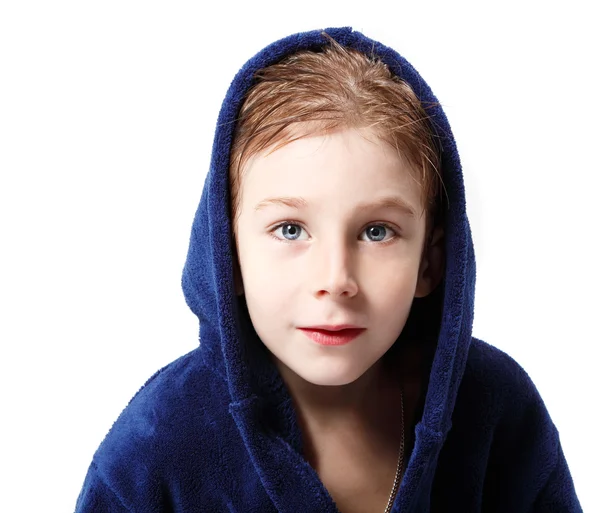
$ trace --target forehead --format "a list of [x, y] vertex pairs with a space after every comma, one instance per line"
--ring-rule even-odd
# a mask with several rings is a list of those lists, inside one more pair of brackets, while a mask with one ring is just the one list
[[417, 211], [421, 210], [421, 189], [407, 160], [393, 147], [382, 139], [372, 129], [343, 129], [329, 133], [315, 132], [288, 143], [276, 150], [268, 149], [255, 155], [248, 161], [243, 174], [242, 187], [242, 201], [257, 203], [268, 197], [281, 196], [301, 196], [317, 202], [335, 198], [349, 202], [364, 202], [378, 196], [395, 194], [400, 196]]

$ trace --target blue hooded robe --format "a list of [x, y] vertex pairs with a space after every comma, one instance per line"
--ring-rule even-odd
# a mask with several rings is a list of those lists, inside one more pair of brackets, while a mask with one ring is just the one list
[[[245, 93], [253, 83], [254, 72], [300, 50], [321, 48], [328, 41], [319, 30], [292, 35], [268, 45], [241, 68], [229, 87], [218, 118], [211, 163], [193, 225], [182, 281], [187, 303], [200, 320], [200, 346], [156, 372], [129, 402], [95, 453], [76, 504], [76, 512], [178, 512], [333, 513], [338, 509], [315, 471], [303, 456], [302, 437], [292, 400], [276, 368], [254, 330], [244, 305], [235, 293], [228, 178], [229, 154], [237, 115]], [[423, 392], [414, 424], [408, 427], [414, 441], [392, 512], [581, 512], [557, 431], [536, 388], [524, 370], [505, 353], [472, 336], [475, 276], [474, 250], [466, 212], [463, 179], [459, 157], [448, 120], [428, 86], [412, 66], [395, 51], [346, 27], [324, 29], [341, 44], [381, 58], [395, 75], [408, 82], [427, 110], [441, 144], [443, 181], [449, 198], [445, 221], [446, 271], [442, 285], [428, 298], [415, 299], [406, 328], [424, 353]]]

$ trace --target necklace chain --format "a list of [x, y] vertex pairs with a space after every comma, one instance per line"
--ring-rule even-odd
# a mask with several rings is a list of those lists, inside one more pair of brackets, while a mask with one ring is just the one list
[[399, 487], [403, 464], [404, 456], [404, 417], [403, 392], [401, 386], [400, 393], [401, 417], [401, 440], [398, 459], [394, 481], [392, 489], [384, 513], [390, 513], [391, 509]]

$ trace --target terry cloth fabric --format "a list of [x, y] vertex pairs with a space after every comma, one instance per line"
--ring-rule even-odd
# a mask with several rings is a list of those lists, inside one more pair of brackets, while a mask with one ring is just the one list
[[[188, 305], [200, 320], [199, 347], [156, 372], [130, 401], [96, 451], [76, 504], [76, 512], [234, 512], [335, 513], [337, 507], [315, 471], [303, 457], [301, 433], [291, 398], [234, 291], [228, 181], [229, 152], [237, 113], [255, 72], [300, 49], [318, 49], [328, 42], [320, 30], [295, 34], [270, 44], [247, 62], [231, 82], [218, 117], [210, 168], [193, 224], [182, 284]], [[446, 220], [446, 272], [443, 284], [427, 303], [412, 305], [415, 312], [437, 301], [439, 311], [421, 410], [412, 427], [414, 444], [392, 512], [581, 512], [557, 431], [539, 394], [526, 372], [510, 356], [472, 336], [475, 277], [474, 251], [466, 210], [461, 165], [451, 130], [441, 106], [427, 109], [442, 144], [442, 171], [449, 202]], [[348, 27], [324, 29], [340, 44], [379, 56], [396, 75], [407, 81], [424, 104], [437, 105], [436, 97], [411, 64], [395, 51]], [[416, 313], [411, 312], [413, 330], [425, 327]]]

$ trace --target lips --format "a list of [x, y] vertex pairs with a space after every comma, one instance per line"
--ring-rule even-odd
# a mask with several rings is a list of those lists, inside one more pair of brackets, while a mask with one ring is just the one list
[[320, 345], [329, 346], [338, 346], [347, 344], [356, 338], [365, 331], [365, 328], [350, 327], [346, 328], [342, 326], [331, 326], [326, 329], [316, 327], [298, 328], [309, 338]]

